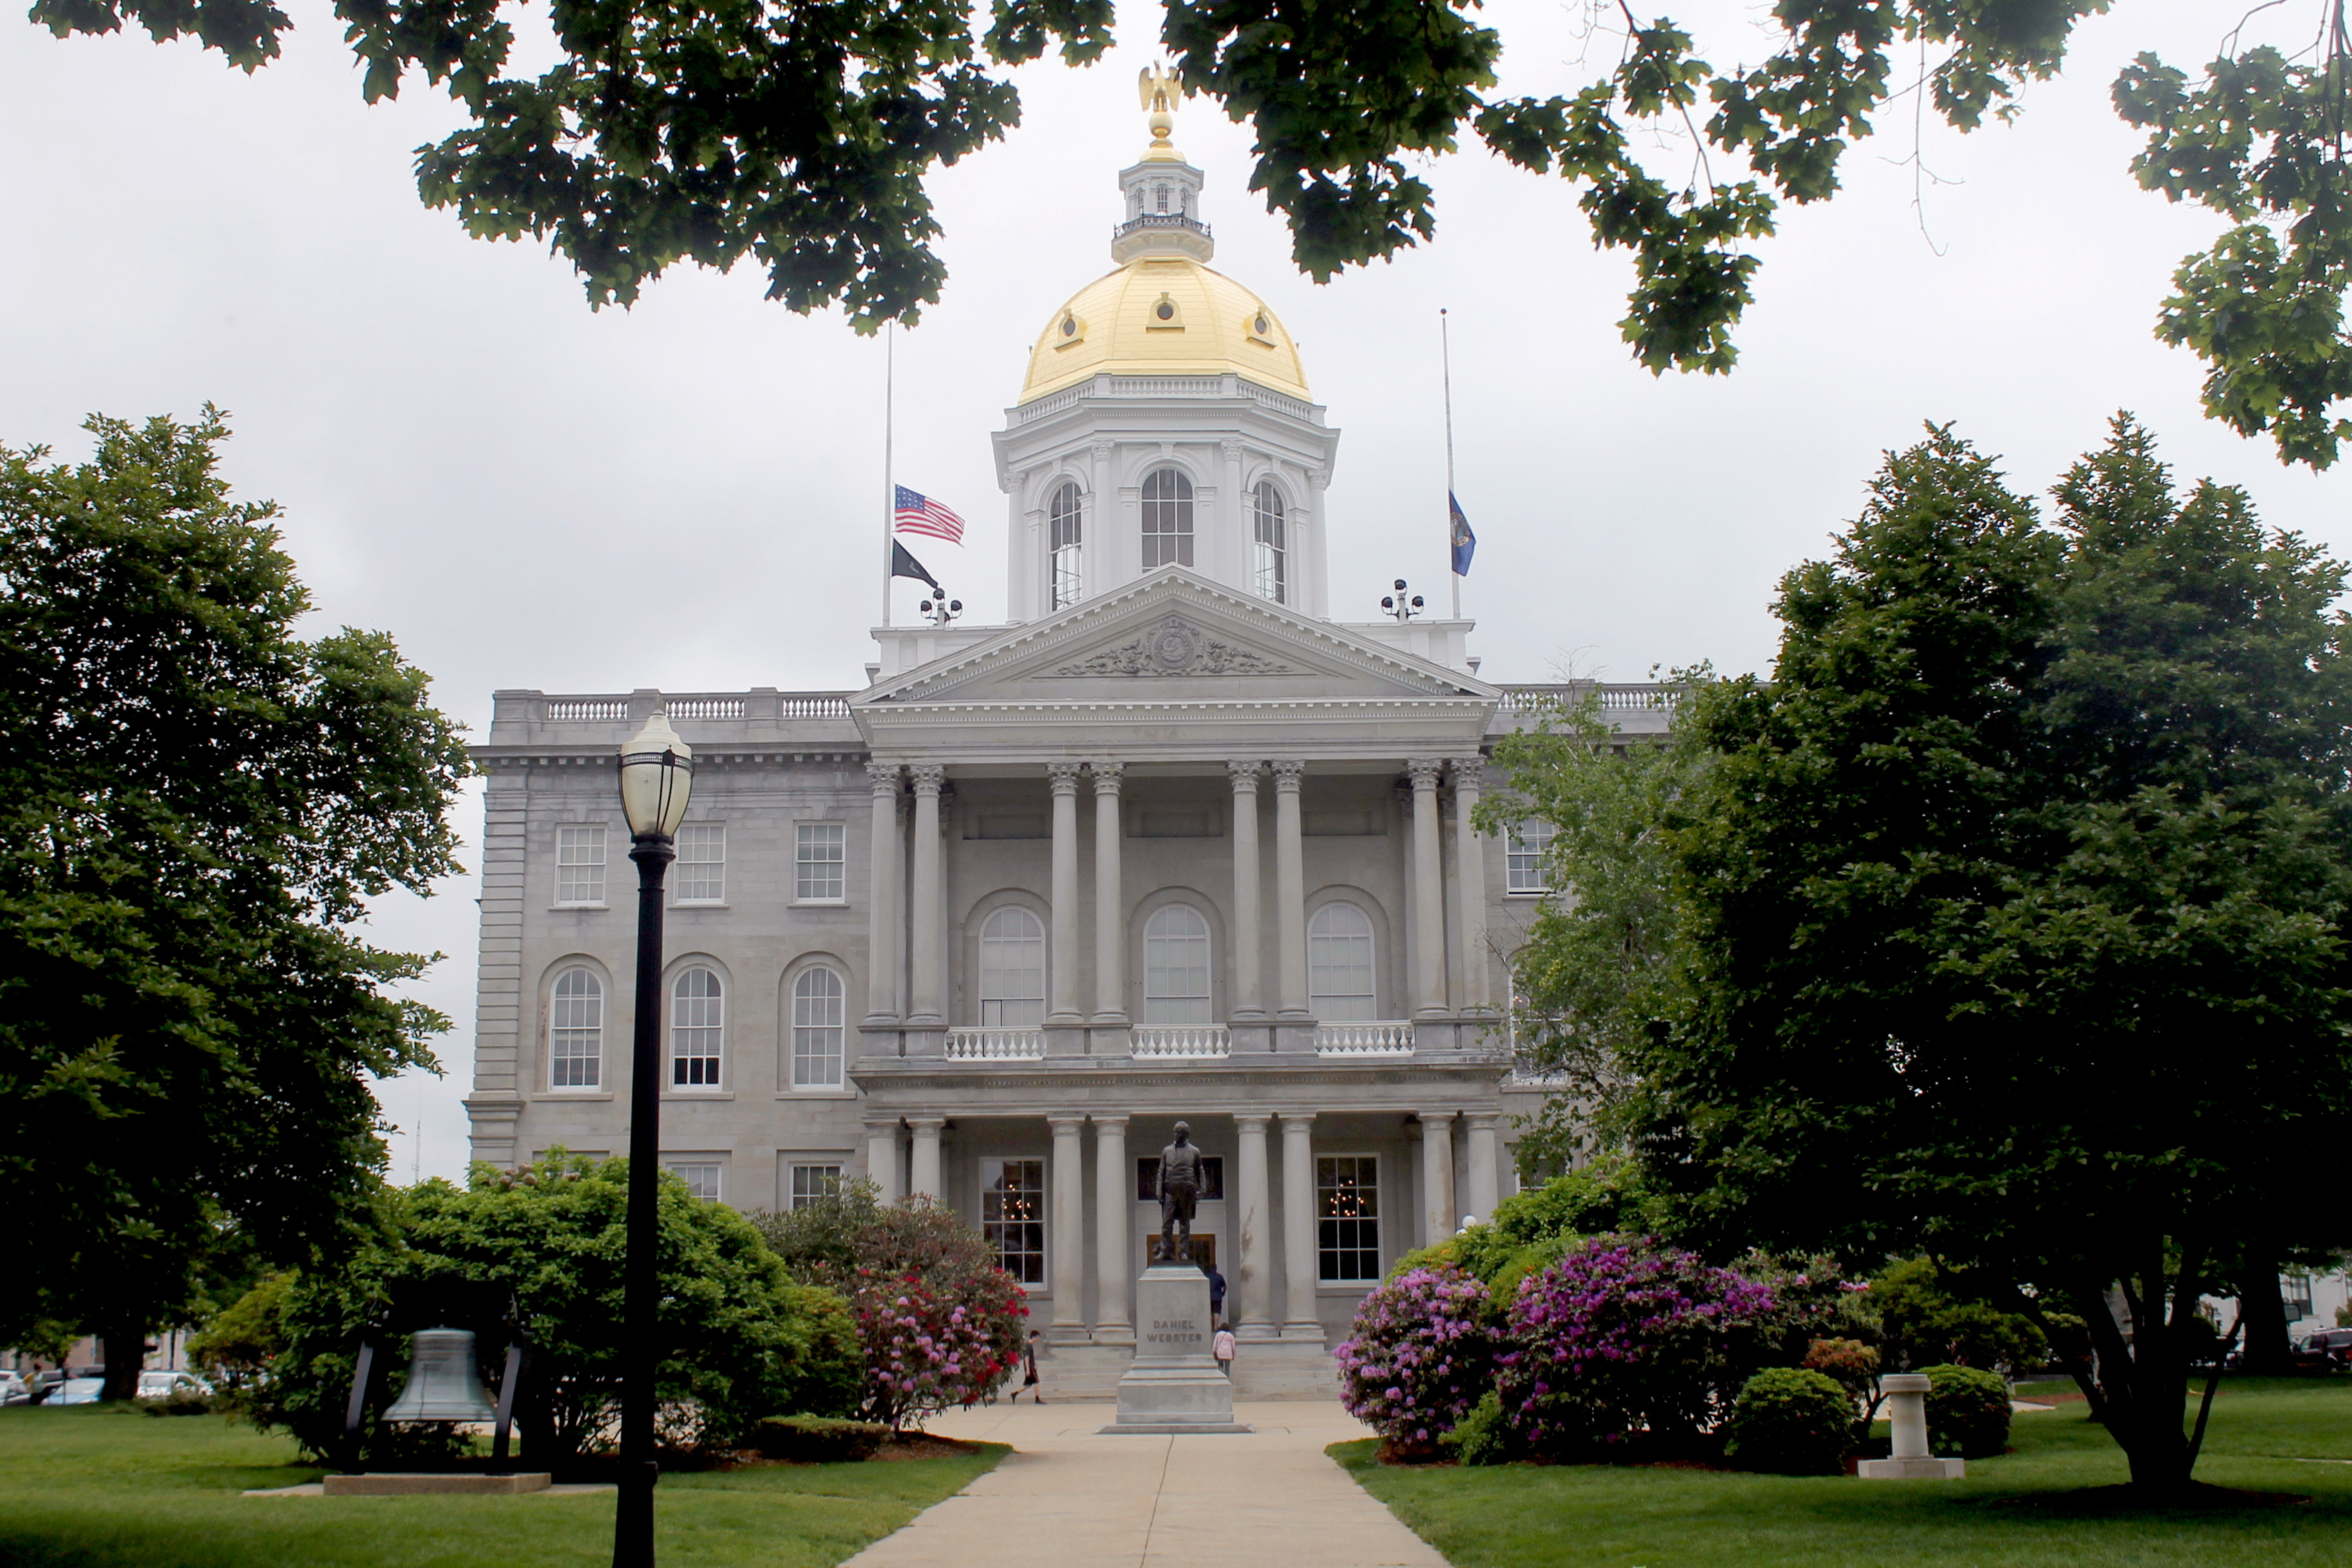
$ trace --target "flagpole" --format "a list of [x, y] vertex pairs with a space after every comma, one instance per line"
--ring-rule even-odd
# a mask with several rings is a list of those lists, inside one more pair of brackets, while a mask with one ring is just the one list
[[1450, 363], [1450, 333], [1446, 310], [1441, 307], [1441, 335], [1445, 428], [1447, 502], [1446, 518], [1448, 573], [1452, 596], [1452, 619], [1461, 619], [1460, 574], [1453, 571], [1452, 512], [1454, 506], [1454, 454], [1451, 396]]
[[895, 372], [895, 321], [886, 323], [886, 442], [884, 527], [882, 543], [882, 626], [887, 628], [891, 625], [895, 500], [895, 484], [893, 466]]

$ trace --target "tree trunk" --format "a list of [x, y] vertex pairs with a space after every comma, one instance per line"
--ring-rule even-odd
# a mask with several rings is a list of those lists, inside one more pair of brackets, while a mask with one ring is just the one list
[[98, 1325], [100, 1349], [106, 1366], [100, 1398], [109, 1402], [136, 1398], [138, 1380], [148, 1348], [146, 1341], [147, 1319], [143, 1306], [131, 1305], [115, 1309]]
[[2089, 1329], [2097, 1352], [2098, 1380], [2105, 1409], [2105, 1425], [2126, 1455], [2133, 1489], [2156, 1499], [2176, 1497], [2190, 1484], [2191, 1456], [2184, 1428], [2188, 1387], [2186, 1373], [2164, 1314], [2165, 1282], [2160, 1272], [2128, 1297], [2134, 1321], [2131, 1339], [2126, 1342], [2103, 1287], [2083, 1287], [2071, 1293]]
[[2283, 1376], [2294, 1371], [2284, 1306], [2276, 1268], [2271, 1261], [2258, 1258], [2250, 1261], [2240, 1282], [2238, 1307], [2243, 1327], [2242, 1365], [2248, 1373]]

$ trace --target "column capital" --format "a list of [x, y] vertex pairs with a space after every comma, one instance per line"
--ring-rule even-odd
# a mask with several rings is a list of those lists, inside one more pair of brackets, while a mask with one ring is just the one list
[[1269, 764], [1276, 777], [1278, 790], [1295, 792], [1298, 789], [1306, 766], [1305, 761], [1298, 759], [1275, 759]]
[[1493, 1131], [1496, 1129], [1503, 1112], [1464, 1112], [1464, 1119], [1470, 1131]]
[[1442, 1130], [1455, 1119], [1458, 1113], [1452, 1110], [1423, 1110], [1416, 1113], [1425, 1128], [1434, 1127]]
[[869, 760], [865, 766], [873, 791], [877, 794], [896, 794], [900, 783], [901, 764], [894, 762], [882, 762]]
[[1286, 1126], [1296, 1124], [1310, 1124], [1316, 1120], [1318, 1113], [1312, 1110], [1282, 1110], [1275, 1113]]
[[944, 1116], [910, 1116], [904, 1117], [905, 1123], [912, 1130], [919, 1133], [926, 1131], [935, 1132], [942, 1129], [947, 1120]]
[[940, 793], [945, 781], [946, 768], [944, 763], [915, 763], [908, 766], [908, 771], [917, 794], [936, 795]]
[[896, 1133], [900, 1124], [900, 1118], [895, 1115], [883, 1116], [867, 1116], [861, 1119], [869, 1134]]
[[1097, 759], [1089, 763], [1097, 795], [1118, 795], [1120, 787], [1125, 763], [1108, 759]]
[[1045, 767], [1053, 795], [1076, 795], [1077, 788], [1078, 779], [1084, 764], [1078, 762], [1059, 761], [1046, 763]]
[[1257, 788], [1258, 777], [1266, 765], [1263, 761], [1255, 759], [1234, 759], [1226, 763], [1233, 788], [1236, 794], [1255, 794]]
[[1088, 1119], [1084, 1112], [1072, 1113], [1050, 1113], [1045, 1118], [1057, 1134], [1066, 1130], [1074, 1136]]
[[1108, 440], [1097, 439], [1091, 444], [1091, 454], [1097, 462], [1108, 462], [1115, 452], [1115, 444]]
[[1094, 1113], [1091, 1118], [1098, 1133], [1123, 1132], [1131, 1119], [1126, 1114]]
[[1234, 1113], [1234, 1120], [1238, 1129], [1246, 1131], [1263, 1132], [1273, 1119], [1273, 1112], [1253, 1111], [1238, 1111]]
[[1220, 441], [1220, 453], [1228, 463], [1239, 460], [1243, 452], [1243, 443], [1237, 438], [1228, 437]]
[[1449, 759], [1454, 784], [1457, 789], [1466, 787], [1475, 791], [1482, 787], [1486, 759], [1480, 755]]
[[1404, 766], [1414, 792], [1435, 791], [1444, 767], [1444, 759], [1423, 757], [1408, 759]]

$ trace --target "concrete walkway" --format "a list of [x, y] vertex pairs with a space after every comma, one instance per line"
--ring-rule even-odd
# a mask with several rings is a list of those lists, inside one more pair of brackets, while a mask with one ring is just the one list
[[1235, 1417], [1256, 1427], [1252, 1434], [1184, 1436], [1098, 1436], [1116, 1408], [1105, 1403], [1055, 1403], [1040, 1407], [1023, 1402], [939, 1415], [926, 1428], [943, 1436], [1008, 1443], [1015, 1449], [996, 1468], [849, 1561], [848, 1568], [1217, 1568], [1244, 1563], [1306, 1568], [1444, 1568], [1444, 1560], [1323, 1454], [1329, 1443], [1371, 1435], [1333, 1401], [1238, 1404]]

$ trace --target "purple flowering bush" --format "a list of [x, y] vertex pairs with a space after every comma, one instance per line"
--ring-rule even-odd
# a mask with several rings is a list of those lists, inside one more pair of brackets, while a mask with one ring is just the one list
[[1346, 1408], [1402, 1449], [1426, 1450], [1464, 1418], [1493, 1383], [1494, 1345], [1486, 1317], [1488, 1291], [1480, 1279], [1450, 1268], [1415, 1268], [1373, 1289], [1360, 1303], [1348, 1337], [1334, 1352], [1342, 1378], [1342, 1402]]
[[1522, 1280], [1507, 1311], [1507, 1347], [1496, 1359], [1501, 1409], [1522, 1440], [1535, 1450], [1557, 1453], [1675, 1447], [1713, 1426], [1727, 1410], [1742, 1377], [1734, 1352], [1776, 1306], [1770, 1289], [1651, 1239], [1612, 1236], [1591, 1239]]

